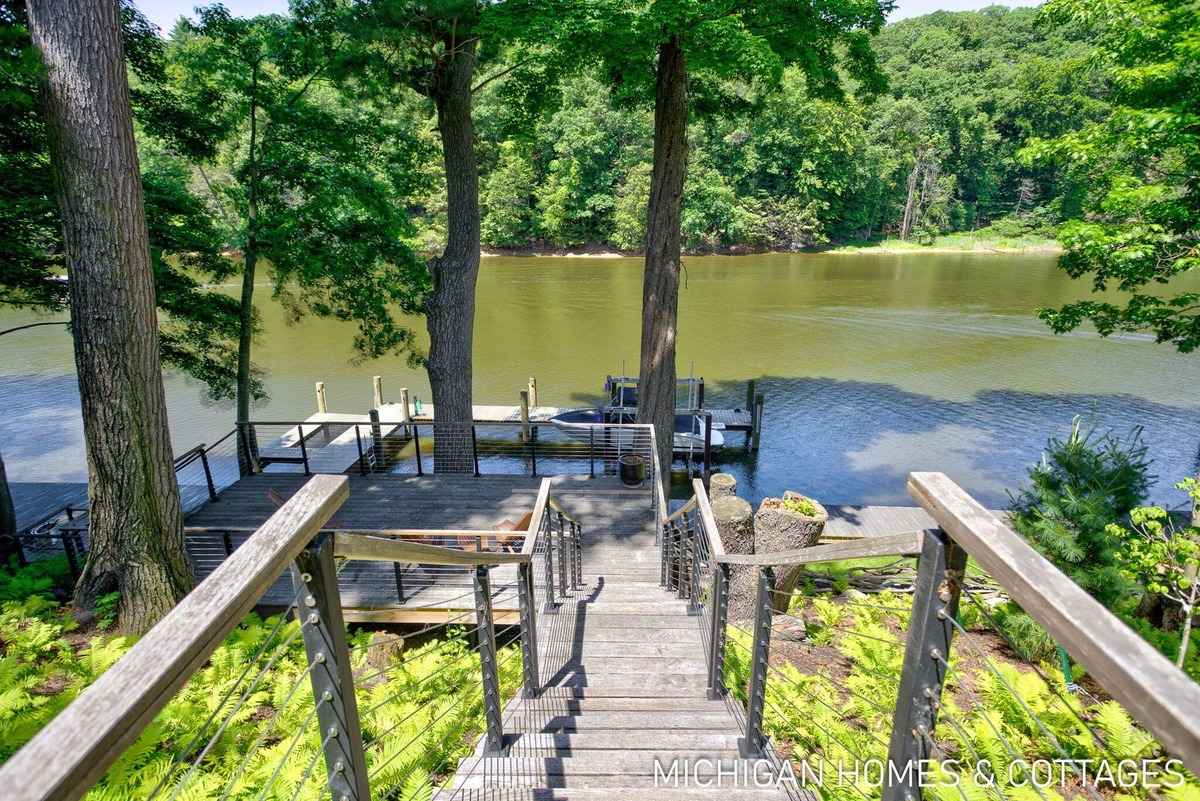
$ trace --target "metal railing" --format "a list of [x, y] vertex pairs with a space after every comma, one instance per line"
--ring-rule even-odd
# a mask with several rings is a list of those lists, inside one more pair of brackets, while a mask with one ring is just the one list
[[[534, 699], [572, 657], [571, 616], [557, 611], [582, 585], [582, 526], [551, 495], [551, 480], [543, 479], [527, 528], [513, 532], [329, 530], [323, 527], [350, 494], [345, 476], [315, 476], [259, 528], [230, 546], [221, 565], [0, 769], [0, 784], [11, 801], [73, 801], [107, 780], [107, 772], [169, 704], [178, 704], [169, 743], [174, 752], [165, 762], [155, 753], [157, 786], [139, 789], [138, 798], [173, 801], [201, 790], [212, 798], [243, 797], [242, 787], [253, 786], [258, 798], [296, 798], [320, 788], [334, 798], [358, 800], [426, 792], [454, 772], [456, 758], [469, 755], [470, 737], [441, 742], [447, 732], [482, 733], [482, 754], [505, 752], [505, 700], [515, 694]], [[446, 620], [395, 636], [349, 632], [343, 617], [339, 577], [351, 564], [378, 563], [433, 565], [462, 572], [469, 580], [458, 611], [445, 598]], [[286, 613], [267, 620], [252, 653], [216, 653], [247, 641], [223, 642], [281, 576], [289, 572], [293, 581]], [[237, 759], [237, 723], [253, 713], [255, 739]], [[515, 606], [519, 623], [513, 636], [497, 630], [496, 611]], [[199, 671], [218, 671], [213, 683], [194, 689], [190, 685]], [[397, 657], [388, 650], [408, 645]]]
[[[1029, 768], [1041, 759], [1058, 766], [1093, 801], [1101, 801], [1081, 752], [1100, 754], [1115, 765], [1134, 756], [1105, 737], [1114, 701], [1149, 732], [1135, 735], [1141, 758], [1176, 758], [1194, 774], [1200, 767], [1200, 687], [942, 473], [913, 473], [908, 490], [940, 528], [769, 553], [726, 554], [701, 481], [694, 482], [695, 496], [674, 514], [661, 516], [662, 584], [687, 600], [702, 632], [711, 698], [724, 698], [744, 728], [740, 748], [744, 757], [764, 758], [791, 777], [838, 774], [847, 763], [880, 765], [884, 801], [920, 800], [931, 763], [960, 765], [963, 771], [991, 769], [986, 735], [1020, 774], [998, 778], [982, 790], [1001, 801], [1043, 794]], [[1010, 671], [964, 622], [960, 607], [968, 607], [988, 625], [988, 637], [1005, 631], [991, 616], [998, 597], [1014, 601], [1089, 673], [1092, 690], [1069, 684], [1034, 664], [1027, 666], [1039, 677], [1040, 711], [1014, 685], [1022, 674]], [[798, 592], [777, 581], [776, 569], [877, 557], [916, 558], [912, 596], [891, 592], [818, 602], [806, 621]], [[772, 640], [798, 626], [849, 661], [848, 674], [830, 668], [794, 669], [771, 658]], [[948, 681], [961, 688], [986, 684], [1004, 695], [1014, 721], [997, 720], [994, 713], [977, 713], [944, 696]], [[753, 620], [744, 625], [728, 619], [731, 570], [753, 582]], [[881, 786], [855, 775], [845, 796], [876, 799]], [[1049, 718], [1070, 728], [1070, 743], [1055, 737]], [[807, 797], [795, 784], [783, 784], [796, 798]]]
[[480, 475], [617, 475], [620, 457], [633, 454], [651, 464], [650, 426], [627, 424], [582, 424], [560, 425], [544, 421], [483, 421], [459, 423], [382, 419], [373, 410], [370, 421], [252, 421], [238, 426], [238, 444], [245, 472], [359, 473], [363, 475], [374, 473], [421, 475], [444, 472]]

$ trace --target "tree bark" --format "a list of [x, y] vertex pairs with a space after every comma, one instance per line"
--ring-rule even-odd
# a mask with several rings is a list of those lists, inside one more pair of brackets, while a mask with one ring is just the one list
[[648, 207], [643, 296], [639, 388], [637, 422], [652, 424], [655, 428], [660, 463], [664, 482], [669, 481], [672, 456], [676, 385], [676, 338], [681, 250], [681, 212], [687, 157], [688, 80], [685, 54], [678, 38], [673, 37], [659, 45], [654, 118], [655, 125], [650, 198]]
[[138, 160], [133, 133], [117, 0], [80, 3], [69, 0], [30, 0], [31, 36], [47, 67], [44, 97], [57, 202], [60, 208], [67, 259], [73, 336], [89, 472], [90, 550], [74, 596], [78, 606], [92, 608], [98, 596], [119, 590], [118, 623], [125, 631], [140, 632], [149, 628], [190, 589], [194, 580], [183, 542], [183, 522], [173, 464], [159, 357], [155, 298]]
[[426, 366], [430, 381], [435, 414], [434, 463], [436, 472], [474, 472], [470, 428], [473, 415], [472, 386], [473, 333], [476, 283], [480, 264], [480, 232], [479, 183], [473, 130], [471, 85], [476, 63], [474, 38], [465, 42], [447, 41], [447, 53], [436, 69], [431, 94], [436, 104], [438, 128], [442, 144], [447, 194], [447, 244], [441, 256], [429, 262], [433, 288], [425, 310], [431, 343]]
[[237, 379], [237, 410], [239, 469], [241, 476], [251, 472], [256, 459], [256, 437], [248, 425], [250, 418], [253, 326], [254, 318], [253, 296], [258, 254], [257, 224], [258, 220], [258, 179], [256, 166], [258, 141], [257, 110], [258, 66], [256, 62], [252, 69], [249, 121], [249, 184], [247, 194], [247, 231], [244, 256], [242, 289], [240, 298]]
[[3, 458], [0, 454], [0, 567], [7, 567], [12, 559], [20, 554], [17, 538], [15, 508], [11, 495], [8, 483]]

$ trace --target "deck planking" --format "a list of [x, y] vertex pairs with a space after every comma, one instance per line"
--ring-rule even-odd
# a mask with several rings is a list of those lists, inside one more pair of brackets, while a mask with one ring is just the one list
[[9, 482], [9, 488], [12, 496], [16, 514], [17, 531], [24, 531], [56, 515], [68, 506], [84, 506], [87, 502], [87, 484], [82, 482]]

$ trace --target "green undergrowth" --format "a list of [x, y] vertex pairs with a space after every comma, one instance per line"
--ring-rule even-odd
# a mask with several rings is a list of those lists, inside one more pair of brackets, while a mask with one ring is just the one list
[[[1157, 764], [1157, 778], [1123, 787], [1116, 775], [1111, 785], [1103, 778], [1101, 762], [1117, 773], [1122, 760], [1167, 760], [1160, 745], [1078, 670], [1074, 677], [1085, 689], [1067, 689], [1055, 665], [1021, 663], [975, 614], [959, 620], [968, 632], [955, 640], [932, 746], [927, 746], [932, 761], [926, 795], [939, 801], [1063, 801], [1074, 798], [1174, 801], [1200, 801], [1200, 783], [1178, 765]], [[782, 756], [790, 760], [797, 780], [804, 780], [822, 801], [862, 801], [882, 798], [879, 769], [886, 764], [912, 600], [906, 595], [886, 592], [843, 603], [829, 596], [797, 597], [789, 614], [807, 621], [806, 642], [773, 642], [763, 727]], [[726, 661], [726, 684], [743, 704], [749, 679], [750, 632], [731, 626]], [[1093, 790], [1081, 788], [1079, 770], [1085, 765]]]
[[[296, 622], [286, 622], [276, 631], [280, 619], [249, 616], [224, 642], [85, 797], [86, 801], [122, 801], [150, 798], [161, 784], [160, 798], [181, 801], [326, 799], [328, 794], [306, 658]], [[401, 801], [427, 801], [470, 751], [483, 725], [478, 659], [470, 649], [468, 631], [454, 626], [442, 636], [409, 648], [391, 662], [384, 675], [366, 663], [369, 632], [359, 632], [349, 638], [373, 797]], [[6, 760], [132, 646], [133, 638], [81, 632], [64, 608], [41, 594], [0, 604], [0, 762]], [[511, 697], [520, 683], [521, 659], [515, 645], [500, 649], [501, 695]], [[208, 739], [235, 705], [239, 710], [207, 750]], [[205, 720], [216, 717], [205, 738], [195, 738]], [[255, 686], [251, 681], [271, 658], [275, 661]], [[271, 644], [255, 661], [265, 641]]]

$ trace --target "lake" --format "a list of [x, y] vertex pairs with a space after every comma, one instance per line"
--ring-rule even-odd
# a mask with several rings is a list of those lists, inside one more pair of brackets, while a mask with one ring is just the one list
[[[1087, 287], [1056, 270], [1054, 255], [912, 255], [783, 254], [686, 258], [680, 304], [679, 371], [705, 377], [708, 406], [743, 405], [746, 380], [754, 378], [766, 398], [762, 448], [756, 456], [731, 447], [721, 468], [738, 475], [745, 496], [755, 499], [791, 488], [833, 503], [910, 503], [903, 488], [909, 470], [945, 471], [987, 504], [1003, 504], [1052, 434], [1066, 435], [1075, 414], [1122, 435], [1141, 425], [1155, 461], [1154, 499], [1176, 505], [1184, 499], [1170, 484], [1196, 470], [1200, 427], [1200, 354], [1182, 355], [1141, 335], [1105, 340], [1087, 331], [1057, 337], [1032, 315], [1036, 307], [1084, 297]], [[536, 375], [543, 405], [588, 405], [600, 401], [605, 373], [637, 372], [642, 268], [641, 259], [485, 257], [480, 277], [475, 343], [475, 403], [515, 403], [529, 376]], [[0, 337], [0, 441], [11, 481], [82, 480], [85, 472], [71, 345], [64, 328], [44, 327]], [[315, 410], [313, 382], [326, 381], [330, 410], [364, 413], [371, 402], [371, 375], [382, 375], [388, 400], [404, 385], [424, 400], [430, 398], [425, 373], [408, 367], [401, 356], [361, 364], [351, 350], [352, 325], [309, 317], [293, 327], [263, 285], [258, 293], [265, 331], [253, 358], [265, 370], [270, 399], [255, 411], [258, 419], [304, 417]], [[169, 374], [166, 385], [176, 450], [214, 439], [232, 428], [232, 404], [210, 404], [195, 381]], [[0, 329], [36, 319], [31, 313], [0, 309]], [[423, 336], [423, 320], [411, 321]]]

